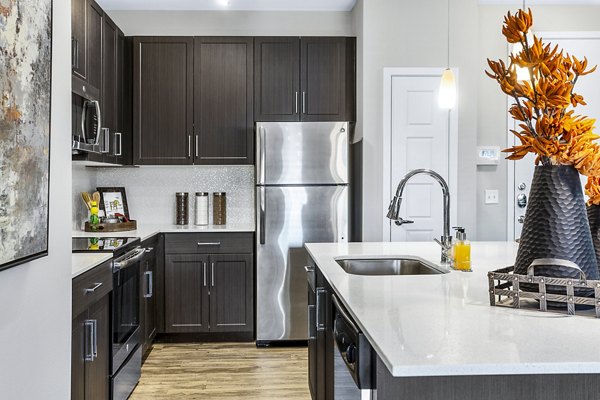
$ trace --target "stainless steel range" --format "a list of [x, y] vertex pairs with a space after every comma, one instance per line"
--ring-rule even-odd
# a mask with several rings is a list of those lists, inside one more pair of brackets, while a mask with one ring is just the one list
[[111, 388], [113, 400], [123, 400], [127, 399], [135, 387], [141, 375], [141, 362], [142, 354], [139, 324], [140, 317], [139, 312], [140, 284], [139, 263], [146, 250], [140, 246], [140, 238], [117, 238], [73, 238], [73, 252], [109, 252], [113, 254], [113, 290], [111, 299], [112, 307], [112, 336]]

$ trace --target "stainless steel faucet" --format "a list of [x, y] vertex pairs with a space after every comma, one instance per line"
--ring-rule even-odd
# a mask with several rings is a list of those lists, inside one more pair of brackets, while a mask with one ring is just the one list
[[402, 200], [402, 195], [407, 182], [415, 175], [423, 174], [431, 176], [441, 185], [443, 194], [443, 235], [440, 240], [434, 239], [442, 248], [441, 262], [447, 264], [451, 262], [449, 252], [452, 245], [452, 237], [450, 233], [450, 195], [449, 188], [443, 177], [433, 170], [425, 169], [416, 169], [406, 174], [397, 187], [396, 193], [389, 206], [387, 217], [392, 220], [399, 226], [405, 224], [412, 223], [415, 221], [406, 220], [399, 216], [400, 208]]

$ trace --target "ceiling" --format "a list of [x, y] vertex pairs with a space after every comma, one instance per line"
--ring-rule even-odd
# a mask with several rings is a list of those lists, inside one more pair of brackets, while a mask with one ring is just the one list
[[105, 10], [243, 10], [266, 11], [350, 11], [354, 6], [357, 0], [96, 0]]
[[[526, 6], [533, 5], [600, 5], [600, 0], [526, 0], [525, 2]], [[479, 0], [479, 4], [504, 5], [522, 5], [524, 0]]]

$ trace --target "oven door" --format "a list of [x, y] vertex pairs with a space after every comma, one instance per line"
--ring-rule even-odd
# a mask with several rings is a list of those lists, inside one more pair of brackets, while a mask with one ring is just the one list
[[140, 279], [139, 274], [140, 268], [139, 264], [144, 254], [145, 249], [139, 247], [119, 258], [113, 263], [113, 333], [113, 374], [117, 372], [129, 355], [134, 352], [140, 342], [139, 325], [139, 311]]

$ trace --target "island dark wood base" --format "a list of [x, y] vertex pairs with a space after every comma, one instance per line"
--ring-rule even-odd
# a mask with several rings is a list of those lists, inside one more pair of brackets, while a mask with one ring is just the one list
[[460, 376], [440, 377], [425, 377], [403, 378], [393, 377], [382, 361], [378, 357], [377, 366], [377, 400], [417, 399], [422, 400], [501, 400], [516, 399], [539, 400], [600, 400], [600, 374], [531, 375]]

